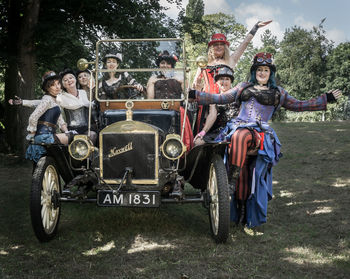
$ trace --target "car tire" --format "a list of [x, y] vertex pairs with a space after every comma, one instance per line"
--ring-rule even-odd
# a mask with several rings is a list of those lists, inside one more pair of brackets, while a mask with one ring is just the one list
[[59, 174], [54, 159], [51, 157], [42, 157], [38, 162], [33, 173], [30, 197], [30, 211], [32, 226], [36, 236], [40, 242], [47, 242], [54, 238], [57, 232], [61, 212], [60, 207], [60, 201], [59, 201], [61, 190]]
[[222, 158], [219, 154], [214, 154], [211, 159], [209, 169], [209, 177], [207, 185], [207, 191], [209, 204], [208, 208], [209, 212], [209, 218], [212, 235], [216, 243], [222, 243], [226, 242], [229, 234], [230, 218], [230, 209], [229, 190], [226, 169]]

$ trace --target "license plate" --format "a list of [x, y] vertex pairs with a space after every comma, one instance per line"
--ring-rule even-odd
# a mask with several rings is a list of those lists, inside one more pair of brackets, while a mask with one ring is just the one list
[[134, 192], [123, 192], [116, 193], [112, 190], [99, 190], [97, 197], [97, 205], [101, 206], [105, 206], [138, 207], [160, 207], [160, 193], [156, 191], [150, 191], [144, 192], [146, 191]]

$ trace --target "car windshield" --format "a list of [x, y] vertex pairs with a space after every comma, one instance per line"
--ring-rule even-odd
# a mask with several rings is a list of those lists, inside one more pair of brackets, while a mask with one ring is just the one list
[[95, 75], [96, 83], [95, 95], [97, 100], [101, 102], [124, 102], [131, 99], [134, 101], [149, 101], [169, 99], [176, 100], [182, 100], [184, 97], [184, 88], [186, 88], [185, 60], [183, 48], [183, 41], [179, 39], [135, 39], [133, 40], [102, 40], [96, 43], [96, 71]]

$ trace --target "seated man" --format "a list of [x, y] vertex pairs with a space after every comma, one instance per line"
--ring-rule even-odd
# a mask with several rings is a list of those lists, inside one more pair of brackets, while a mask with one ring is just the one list
[[[183, 91], [183, 81], [176, 77], [174, 71], [163, 71], [157, 75], [151, 76], [147, 84], [147, 99], [180, 99]], [[176, 63], [178, 59], [174, 54], [170, 55], [166, 50], [160, 53], [156, 61], [157, 67], [165, 69], [170, 69], [174, 68]]]

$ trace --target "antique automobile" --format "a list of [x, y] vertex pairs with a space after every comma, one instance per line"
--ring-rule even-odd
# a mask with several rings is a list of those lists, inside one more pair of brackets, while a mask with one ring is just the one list
[[[229, 233], [230, 198], [226, 171], [223, 159], [226, 143], [208, 143], [191, 149], [191, 143], [185, 141], [186, 134], [192, 134], [191, 125], [186, 125], [188, 118], [188, 98], [187, 94], [189, 69], [185, 54], [184, 42], [180, 39], [119, 39], [97, 41], [94, 61], [90, 62], [84, 59], [78, 60], [78, 66], [81, 70], [88, 69], [94, 74], [96, 85], [90, 92], [90, 100], [94, 99], [99, 108], [98, 143], [94, 146], [87, 135], [76, 135], [71, 143], [67, 146], [56, 144], [44, 144], [47, 153], [37, 163], [33, 173], [30, 208], [32, 224], [36, 237], [43, 242], [51, 240], [57, 233], [62, 206], [64, 202], [93, 203], [100, 207], [133, 207], [154, 208], [169, 203], [181, 204], [188, 203], [196, 203], [201, 204], [208, 209], [210, 226], [213, 238], [218, 243], [226, 241]], [[130, 94], [130, 98], [101, 98], [101, 80], [112, 71], [118, 75], [126, 72], [145, 88], [149, 78], [153, 75], [171, 76], [181, 81], [182, 91], [176, 98], [147, 98], [147, 94]], [[174, 68], [166, 69], [158, 67], [156, 61], [158, 53], [165, 49], [177, 53], [178, 60]], [[107, 53], [123, 53], [123, 61], [119, 67], [112, 70], [105, 67], [102, 62]], [[183, 186], [195, 188], [185, 195], [173, 195], [174, 188]], [[122, 84], [119, 89], [135, 91], [136, 85]], [[93, 112], [90, 105], [89, 118]]]

